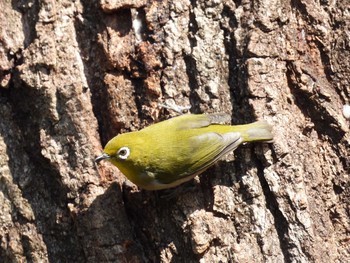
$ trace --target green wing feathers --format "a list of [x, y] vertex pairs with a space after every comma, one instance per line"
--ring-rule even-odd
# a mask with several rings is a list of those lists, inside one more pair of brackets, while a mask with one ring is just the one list
[[[206, 132], [201, 134], [193, 134], [186, 142], [186, 146], [182, 144], [181, 149], [187, 149], [183, 155], [187, 157], [182, 160], [182, 165], [178, 166], [173, 166], [172, 172], [165, 175], [159, 174], [157, 178], [161, 183], [166, 183], [174, 181], [174, 178], [179, 179], [197, 174], [203, 171], [212, 165], [226, 154], [231, 151], [235, 150], [242, 142], [241, 135], [239, 132], [228, 132], [224, 134], [220, 134], [216, 132]], [[177, 143], [180, 145], [185, 142], [181, 141]], [[182, 152], [177, 151], [178, 154]]]
[[228, 152], [232, 151], [238, 147], [241, 142], [241, 138], [239, 133], [235, 132], [231, 132], [224, 134], [219, 134], [214, 132], [210, 132], [192, 138], [192, 148], [193, 150], [191, 158], [192, 159], [190, 173], [194, 173], [198, 171], [206, 168], [210, 166]]

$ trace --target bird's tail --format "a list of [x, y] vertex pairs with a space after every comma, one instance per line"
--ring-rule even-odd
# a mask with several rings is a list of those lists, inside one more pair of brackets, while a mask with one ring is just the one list
[[236, 126], [238, 131], [240, 132], [243, 140], [243, 142], [247, 142], [262, 141], [271, 142], [273, 141], [272, 128], [266, 121], [258, 121], [253, 123], [242, 125]]

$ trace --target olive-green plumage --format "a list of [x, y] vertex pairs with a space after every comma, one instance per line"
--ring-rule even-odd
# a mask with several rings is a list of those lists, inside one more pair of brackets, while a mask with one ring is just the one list
[[236, 126], [217, 124], [229, 120], [228, 114], [204, 114], [198, 115], [190, 114], [186, 114], [150, 126], [139, 131], [122, 134], [115, 137], [108, 142], [104, 149], [104, 154], [96, 158], [96, 161], [107, 159], [120, 169], [121, 172], [131, 181], [140, 187], [149, 190], [158, 190], [173, 187], [191, 179], [206, 169], [227, 153], [236, 149], [241, 143], [257, 141], [272, 141], [271, 127], [266, 122], [262, 121], [244, 125], [234, 125]]

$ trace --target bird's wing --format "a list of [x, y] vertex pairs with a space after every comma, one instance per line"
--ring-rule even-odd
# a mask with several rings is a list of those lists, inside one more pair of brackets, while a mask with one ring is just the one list
[[230, 132], [222, 134], [217, 133], [213, 132], [209, 132], [192, 138], [192, 142], [193, 153], [191, 157], [192, 165], [187, 173], [190, 174], [198, 172], [200, 170], [206, 169], [229, 152], [235, 150], [239, 145], [242, 141], [240, 132]]
[[[213, 164], [227, 153], [236, 149], [242, 141], [240, 132], [230, 132], [222, 134], [211, 132], [207, 132], [199, 135], [192, 136], [186, 141], [179, 141], [173, 145], [171, 151], [177, 152], [177, 160], [171, 168], [171, 169], [163, 173], [157, 173], [157, 181], [164, 184], [171, 183], [177, 180], [182, 180], [186, 177], [191, 177], [203, 171]], [[184, 152], [181, 152], [181, 148]]]

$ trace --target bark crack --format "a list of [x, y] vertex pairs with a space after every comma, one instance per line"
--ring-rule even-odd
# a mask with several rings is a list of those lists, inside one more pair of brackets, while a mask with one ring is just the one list
[[279, 209], [279, 205], [276, 198], [274, 194], [271, 190], [267, 181], [264, 175], [264, 167], [260, 160], [254, 155], [255, 163], [257, 164], [258, 172], [258, 176], [264, 195], [266, 202], [266, 208], [270, 211], [273, 216], [274, 220], [274, 224], [280, 243], [281, 251], [284, 256], [285, 262], [291, 262], [293, 257], [289, 249], [294, 245], [287, 239], [288, 235], [288, 220], [284, 217], [283, 213]]

